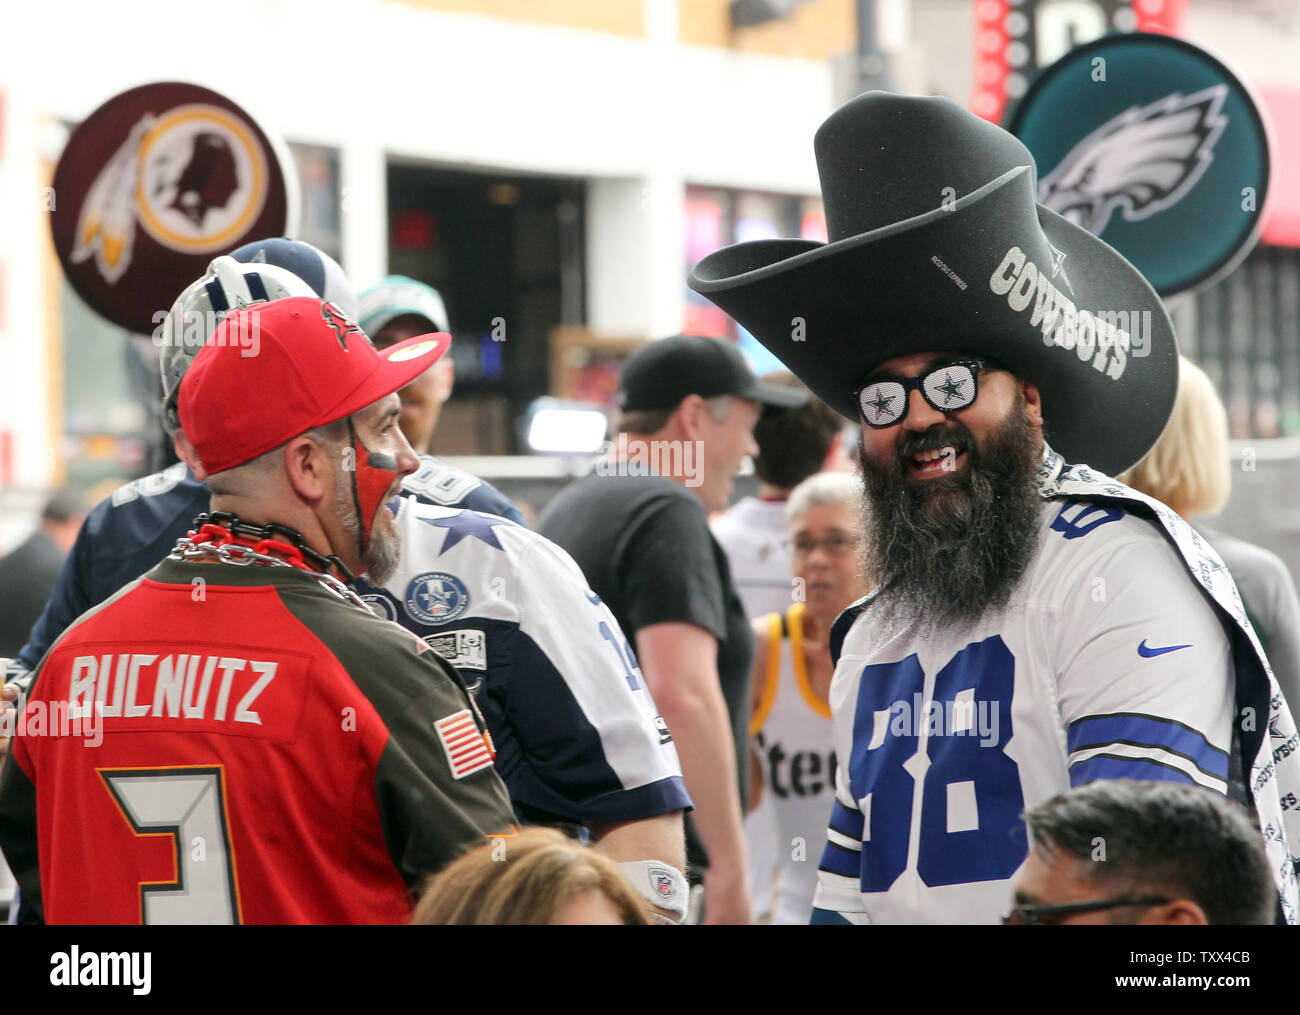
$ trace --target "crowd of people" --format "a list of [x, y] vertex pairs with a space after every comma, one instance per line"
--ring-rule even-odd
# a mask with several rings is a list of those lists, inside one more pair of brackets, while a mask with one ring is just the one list
[[[275, 237], [223, 255], [175, 301], [162, 332], [163, 414], [181, 464], [123, 488], [87, 513], [46, 510], [76, 533], [40, 616], [25, 622], [4, 698], [14, 705], [0, 790], [0, 848], [19, 885], [15, 923], [824, 923], [1297, 922], [1299, 751], [1291, 759], [1300, 609], [1286, 568], [1262, 551], [1188, 523], [1221, 508], [1227, 493], [1226, 425], [1211, 386], [1178, 352], [1167, 315], [1145, 279], [1101, 241], [1035, 204], [1032, 159], [1015, 138], [948, 101], [868, 92], [835, 112], [816, 139], [831, 242], [766, 241], [725, 248], [696, 265], [689, 279], [791, 368], [758, 378], [733, 342], [684, 334], [646, 343], [623, 364], [612, 455], [547, 503], [534, 530], [499, 489], [433, 456], [439, 410], [453, 388], [446, 307], [430, 286], [396, 275], [355, 296], [341, 268], [308, 243]], [[1142, 351], [1096, 323], [1104, 306], [1148, 309], [1156, 320]], [[758, 492], [731, 505], [733, 478], [752, 457]], [[1067, 265], [1072, 304], [1045, 283]], [[256, 326], [256, 356], [235, 339]]]

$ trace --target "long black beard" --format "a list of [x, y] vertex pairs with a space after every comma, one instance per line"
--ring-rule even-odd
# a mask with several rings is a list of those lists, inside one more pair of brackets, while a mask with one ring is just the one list
[[[860, 439], [858, 451], [870, 504], [866, 505], [864, 563], [882, 590], [879, 603], [911, 621], [929, 620], [946, 626], [973, 624], [987, 612], [1004, 608], [1035, 552], [1041, 503], [1035, 477], [1042, 451], [1041, 434], [1025, 419], [1023, 399], [1019, 398], [1006, 422], [989, 435], [982, 453], [969, 430], [957, 420], [899, 440], [893, 461], [884, 466], [869, 459]], [[966, 468], [955, 474], [929, 480], [911, 480], [906, 459], [923, 451], [947, 447], [967, 454]]]

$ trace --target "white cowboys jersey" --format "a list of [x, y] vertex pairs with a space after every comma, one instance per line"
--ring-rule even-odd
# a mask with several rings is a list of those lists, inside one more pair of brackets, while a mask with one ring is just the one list
[[866, 600], [836, 622], [839, 629], [856, 613], [844, 641], [830, 692], [838, 766], [836, 789], [815, 906], [849, 915], [853, 923], [993, 923], [1010, 907], [1012, 877], [1028, 853], [1022, 812], [1071, 787], [1102, 778], [1159, 779], [1193, 783], [1226, 793], [1234, 711], [1234, 678], [1228, 640], [1217, 616], [1155, 524], [1112, 507], [1056, 499], [1043, 504], [1037, 553], [1006, 608], [960, 630], [945, 626], [940, 616], [912, 628], [889, 620]]
[[520, 818], [527, 822], [610, 823], [648, 818], [690, 807], [676, 751], [628, 643], [608, 608], [590, 591], [578, 567], [563, 550], [539, 534], [496, 515], [423, 503], [405, 496], [395, 503], [402, 546], [400, 569], [382, 589], [358, 584], [372, 610], [409, 628], [458, 669], [480, 708], [495, 743], [496, 765]]

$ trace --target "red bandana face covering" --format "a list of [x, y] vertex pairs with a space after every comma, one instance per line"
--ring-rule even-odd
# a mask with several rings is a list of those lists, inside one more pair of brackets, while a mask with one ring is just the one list
[[349, 417], [348, 425], [354, 456], [355, 467], [352, 471], [353, 498], [361, 530], [359, 551], [363, 557], [368, 546], [372, 526], [377, 510], [396, 479], [399, 471], [396, 457], [388, 453], [371, 452], [360, 440]]

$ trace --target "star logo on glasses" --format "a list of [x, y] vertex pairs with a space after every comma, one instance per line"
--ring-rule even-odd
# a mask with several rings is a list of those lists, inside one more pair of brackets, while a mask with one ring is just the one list
[[961, 382], [953, 380], [951, 374], [945, 374], [945, 384], [938, 386], [937, 390], [944, 393], [948, 403], [958, 400], [961, 396], [962, 386]]
[[892, 398], [886, 398], [881, 392], [876, 393], [875, 400], [867, 403], [870, 406], [875, 410], [875, 418], [879, 419], [885, 416], [892, 414]]

